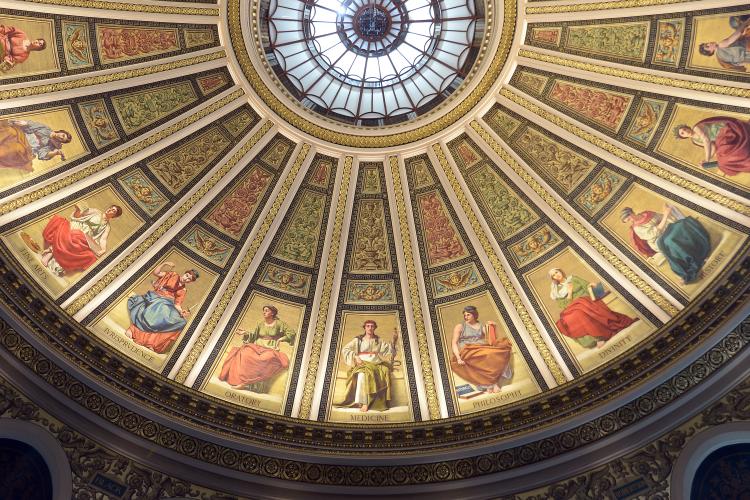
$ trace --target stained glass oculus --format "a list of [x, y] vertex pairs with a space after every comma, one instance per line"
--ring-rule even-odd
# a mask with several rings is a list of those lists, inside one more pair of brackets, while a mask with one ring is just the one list
[[267, 0], [262, 5], [262, 22], [265, 55], [278, 78], [303, 105], [327, 117], [350, 124], [369, 126], [389, 125], [413, 119], [438, 105], [461, 85], [475, 61], [484, 31], [483, 5], [470, 0]]

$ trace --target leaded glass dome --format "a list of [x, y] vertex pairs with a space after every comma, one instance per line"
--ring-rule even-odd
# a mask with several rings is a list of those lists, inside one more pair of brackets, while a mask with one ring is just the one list
[[314, 1], [292, 0], [271, 0], [262, 16], [265, 55], [275, 74], [288, 90], [305, 106], [323, 115], [348, 124], [371, 126], [389, 125], [413, 119], [433, 108], [460, 87], [476, 59], [484, 31], [484, 15], [481, 6], [472, 0], [320, 0]]

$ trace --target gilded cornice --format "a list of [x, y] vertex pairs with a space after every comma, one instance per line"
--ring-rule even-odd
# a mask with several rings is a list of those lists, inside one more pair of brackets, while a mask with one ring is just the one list
[[[695, 437], [700, 442], [702, 432], [733, 422], [747, 423], [747, 409], [746, 402], [750, 396], [750, 379], [745, 379], [719, 400], [687, 422], [673, 429], [666, 434], [622, 457], [585, 472], [574, 478], [568, 478], [536, 490], [519, 493], [517, 498], [523, 498], [529, 500], [546, 500], [550, 498], [561, 500], [584, 498], [635, 498], [628, 493], [637, 490], [651, 498], [674, 498], [676, 463], [686, 456], [695, 459], [686, 448], [692, 444]], [[747, 331], [750, 327], [750, 322], [746, 322], [738, 328], [738, 332]], [[732, 474], [731, 468], [726, 474]]]
[[579, 218], [567, 210], [551, 195], [549, 190], [537, 182], [488, 132], [484, 127], [475, 120], [470, 123], [471, 127], [514, 172], [539, 196], [573, 229], [580, 235], [622, 275], [653, 302], [671, 316], [675, 316], [679, 311], [671, 302], [659, 293], [616, 255], [598, 238], [594, 235], [580, 222]]
[[504, 269], [502, 263], [493, 248], [478, 219], [449, 164], [443, 148], [439, 144], [435, 144], [432, 148], [438, 159], [441, 168], [446, 175], [451, 186], [481, 245], [491, 262], [494, 270], [501, 282], [524, 326], [533, 341], [536, 348], [558, 384], [563, 384], [568, 381], [566, 377], [533, 321], [521, 298]]
[[[584, 494], [588, 497], [607, 495], [617, 497], [627, 485], [648, 483], [650, 494], [660, 493], [668, 497], [670, 486], [670, 476], [676, 461], [695, 437], [702, 431], [731, 422], [742, 421], [745, 402], [750, 395], [750, 381], [746, 379], [698, 415], [655, 440], [622, 457], [578, 475], [532, 491], [523, 492], [519, 496], [535, 500], [551, 498], [572, 499]], [[90, 496], [100, 494], [91, 483], [96, 473], [105, 472], [111, 478], [128, 485], [129, 491], [147, 497], [153, 483], [167, 484], [177, 492], [190, 491], [191, 497], [199, 489], [205, 495], [217, 494], [196, 486], [183, 483], [191, 477], [165, 477], [162, 472], [112, 451], [112, 443], [83, 436], [75, 425], [69, 426], [35, 403], [8, 380], [0, 379], [0, 405], [3, 409], [2, 417], [31, 422], [47, 430], [59, 441], [72, 465], [74, 495]], [[295, 462], [285, 464], [288, 469], [285, 475], [278, 470], [276, 461], [254, 456], [243, 456], [227, 451], [217, 459], [223, 465], [230, 465], [247, 460], [249, 469], [254, 460], [261, 460], [254, 468], [265, 466], [287, 480], [307, 479], [315, 469], [307, 469]], [[422, 476], [434, 477], [445, 470], [431, 464], [420, 468], [388, 467], [376, 469], [385, 478], [369, 482], [380, 485], [403, 484], [401, 476], [408, 472], [422, 472]], [[450, 476], [457, 478], [476, 471], [481, 474], [492, 468], [492, 461], [505, 455], [496, 455], [474, 460], [441, 463], [450, 469]], [[111, 422], [119, 409], [98, 395], [90, 394], [85, 404], [87, 408], [99, 410], [104, 404]], [[750, 322], [746, 321], [735, 330], [735, 336], [747, 338]], [[162, 433], [161, 442], [179, 439], [179, 435]], [[159, 429], [143, 425], [143, 434], [150, 436]], [[105, 467], [98, 470], [89, 467], [92, 457]], [[684, 378], [677, 378], [673, 381], [684, 389]], [[84, 456], [78, 453], [82, 446], [88, 451]], [[607, 428], [614, 424], [614, 420], [605, 420]], [[660, 387], [662, 400], [668, 397]], [[648, 398], [639, 402], [648, 407]], [[356, 480], [357, 471], [349, 471]], [[330, 469], [326, 472], [336, 473], [336, 469]], [[36, 364], [45, 363], [42, 357]]]
[[[471, 419], [448, 419], [444, 421], [373, 429], [298, 421], [278, 417], [275, 422], [231, 407], [227, 409], [216, 406], [215, 401], [196, 399], [196, 394], [160, 377], [144, 373], [113, 357], [61, 318], [53, 306], [44, 306], [28, 287], [12, 288], [13, 274], [2, 262], [3, 292], [7, 313], [25, 323], [48, 347], [65, 348], [68, 361], [87, 369], [86, 357], [97, 357], [108, 366], [109, 382], [116, 386], [125, 383], [138, 390], [129, 392], [129, 398], [143, 398], [136, 405], [156, 407], [170, 416], [158, 422], [138, 414], [94, 389], [53, 362], [4, 321], [0, 322], [2, 349], [41, 379], [49, 390], [56, 391], [76, 405], [135, 437], [183, 456], [232, 470], [268, 477], [326, 485], [389, 486], [431, 483], [482, 476], [539, 462], [597, 441], [624, 429], [655, 413], [700, 384], [750, 344], [750, 329], [744, 324], [727, 335], [692, 363], [648, 392], [609, 412], [566, 431], [526, 444], [462, 459], [379, 467], [380, 473], [373, 477], [370, 465], [336, 465], [318, 461], [299, 461], [243, 451], [186, 434], [161, 422], [192, 417], [215, 432], [229, 433], [234, 441], [249, 440], [280, 446], [308, 447], [309, 453], [319, 453], [330, 447], [362, 453], [364, 447], [388, 446], [394, 449], [417, 446], [449, 450], [459, 442], [486, 441], [490, 436], [505, 433], [511, 428], [528, 429], [541, 413], [572, 409], [571, 416], [590, 406], [594, 400], [610, 392], [609, 385], [626, 383], [628, 375], [640, 379], [659, 365], [669, 365], [675, 353], [670, 348], [679, 343], [688, 350], [694, 347], [693, 342], [723, 321], [725, 314], [715, 314], [718, 309], [728, 312], [736, 305], [735, 298], [747, 299], [748, 267], [726, 277], [725, 292], [734, 292], [741, 283], [744, 294], [717, 294], [702, 303], [701, 313], [684, 318], [673, 330], [619, 366], [612, 367], [579, 385], [563, 387], [525, 407], [515, 407], [498, 414], [472, 415]], [[53, 321], [58, 331], [46, 334], [36, 329]]]
[[[219, 498], [219, 491], [204, 488], [194, 483], [195, 478], [182, 479], [155, 469], [115, 451], [116, 445], [109, 441], [100, 439], [94, 440], [81, 433], [88, 431], [77, 422], [69, 425], [34, 402], [32, 398], [17, 387], [12, 378], [0, 376], [0, 416], [6, 423], [10, 420], [31, 424], [28, 432], [45, 432], [53, 436], [61, 448], [68, 463], [54, 462], [50, 469], [66, 467], [72, 480], [70, 498], [82, 499], [103, 498], [103, 489], [115, 496], [119, 492], [135, 498], [153, 498], [157, 490], [170, 495], [187, 495], [191, 498]], [[38, 493], [36, 483], [27, 483], [26, 499]], [[60, 491], [60, 498], [69, 492]], [[43, 449], [43, 453], [51, 453], [50, 449]], [[55, 489], [62, 485], [55, 483]], [[104, 474], [106, 481], [101, 481]]]
[[[191, 348], [190, 352], [183, 362], [175, 378], [177, 382], [183, 383], [194, 366], [234, 295], [239, 288], [241, 282], [257, 253], [265, 237], [268, 233], [280, 209], [311, 149], [310, 144], [304, 143], [298, 153], [288, 173], [281, 183], [281, 187], [245, 254], [225, 290], [219, 302], [214, 306], [209, 319], [202, 329], [198, 338]], [[246, 147], [242, 155], [238, 155], [238, 160], [248, 152], [251, 147]], [[256, 142], [265, 134], [258, 130]]]

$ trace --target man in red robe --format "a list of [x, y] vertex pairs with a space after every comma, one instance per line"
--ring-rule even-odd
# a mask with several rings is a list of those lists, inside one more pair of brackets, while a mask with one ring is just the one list
[[93, 265], [107, 250], [107, 240], [111, 229], [110, 222], [122, 214], [122, 208], [114, 204], [104, 211], [94, 208], [89, 208], [82, 210], [76, 205], [70, 219], [57, 215], [52, 216], [43, 230], [44, 248], [41, 257], [42, 264], [58, 276], [84, 271]]

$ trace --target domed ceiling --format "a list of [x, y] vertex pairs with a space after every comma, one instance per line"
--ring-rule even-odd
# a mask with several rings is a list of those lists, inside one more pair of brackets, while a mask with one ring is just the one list
[[[0, 244], [6, 271], [5, 301], [27, 311], [27, 322], [39, 325], [37, 341], [89, 373], [91, 382], [135, 399], [158, 386], [163, 396], [147, 395], [149, 409], [205, 424], [208, 434], [225, 424], [241, 433], [244, 420], [291, 427], [301, 420], [326, 431], [295, 436], [287, 445], [334, 435], [336, 429], [414, 429], [419, 422], [455, 417], [446, 430], [480, 421], [509, 432], [538, 418], [554, 423], [583, 404], [598, 404], [643, 381], [688, 352], [703, 328], [737, 306], [747, 281], [750, 173], [750, 12], [745, 5], [659, 1], [572, 3], [561, 0], [517, 4], [475, 0], [294, 0], [197, 2], [36, 0], [0, 10]], [[398, 446], [397, 440], [367, 444], [371, 448]], [[358, 440], [327, 445], [359, 448]]]

